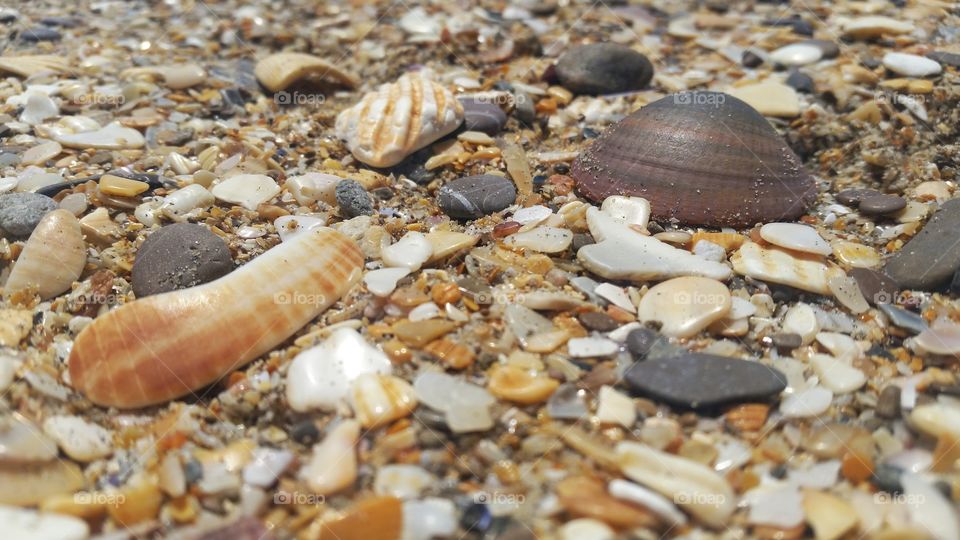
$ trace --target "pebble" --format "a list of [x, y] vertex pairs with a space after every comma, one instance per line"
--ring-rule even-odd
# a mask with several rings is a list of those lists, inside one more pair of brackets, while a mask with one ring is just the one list
[[578, 420], [586, 416], [589, 411], [586, 401], [587, 391], [576, 386], [577, 385], [567, 383], [559, 386], [550, 397], [546, 405], [547, 414], [552, 418], [557, 419], [569, 419]]
[[856, 268], [871, 268], [879, 266], [881, 262], [880, 256], [875, 248], [858, 243], [843, 240], [839, 240], [832, 243], [833, 254], [843, 264]]
[[856, 281], [865, 299], [872, 305], [887, 304], [895, 302], [899, 291], [899, 286], [892, 278], [881, 272], [865, 268], [854, 268], [849, 271], [849, 275]]
[[341, 212], [348, 219], [363, 215], [374, 215], [373, 202], [363, 187], [358, 181], [350, 179], [345, 179], [340, 181], [336, 184], [335, 191], [335, 198]]
[[730, 311], [732, 303], [729, 291], [723, 283], [709, 278], [687, 276], [667, 280], [651, 288], [641, 299], [638, 306], [637, 314], [640, 321], [659, 321], [662, 325], [660, 331], [665, 335], [672, 337], [686, 338], [694, 336], [711, 324], [725, 317]]
[[627, 336], [625, 342], [627, 349], [633, 356], [634, 360], [639, 361], [645, 359], [655, 343], [662, 338], [654, 330], [647, 328], [638, 328], [631, 331]]
[[310, 172], [302, 175], [288, 177], [284, 184], [284, 188], [294, 197], [299, 204], [306, 205], [321, 201], [328, 205], [332, 206], [337, 204], [336, 193], [337, 186], [344, 179], [331, 174]]
[[900, 211], [906, 207], [906, 200], [896, 195], [886, 194], [881, 194], [864, 197], [859, 202], [859, 211], [863, 214], [873, 216], [879, 216], [891, 214]]
[[[213, 205], [215, 198], [212, 193], [204, 187], [198, 184], [191, 184], [175, 191], [169, 194], [165, 197], [159, 207], [159, 211], [174, 221], [184, 221], [190, 213], [198, 209], [206, 209]], [[138, 219], [141, 219], [141, 214], [137, 213]]]
[[429, 260], [433, 253], [431, 242], [421, 233], [412, 230], [406, 234], [397, 242], [381, 250], [381, 256], [384, 264], [389, 267], [405, 268], [411, 271], [419, 270], [422, 265]]
[[903, 494], [907, 501], [911, 501], [906, 505], [913, 523], [919, 525], [924, 533], [935, 539], [955, 539], [960, 538], [960, 526], [955, 507], [952, 501], [942, 493], [940, 489], [921, 475], [911, 473], [907, 473], [902, 476]]
[[334, 426], [323, 440], [313, 447], [311, 456], [308, 461], [299, 472], [299, 476], [313, 493], [326, 496], [346, 489], [354, 484], [357, 476], [357, 465], [356, 446], [361, 437], [361, 425], [353, 419], [347, 419]]
[[601, 206], [601, 211], [619, 221], [628, 225], [633, 225], [645, 231], [651, 214], [651, 208], [650, 204], [647, 200], [640, 197], [610, 196], [605, 199]]
[[452, 500], [436, 497], [432, 497], [419, 500], [409, 500], [403, 502], [403, 525], [402, 536], [403, 540], [430, 540], [436, 538], [448, 538], [453, 537], [457, 530], [457, 509]]
[[48, 462], [57, 457], [58, 453], [57, 443], [44, 434], [43, 430], [19, 414], [15, 413], [4, 416], [0, 421], [0, 464], [11, 465]]
[[915, 345], [920, 349], [929, 353], [941, 355], [954, 355], [960, 352], [960, 325], [950, 322], [942, 322], [936, 321], [931, 328], [928, 328], [915, 337]]
[[828, 389], [821, 386], [815, 386], [789, 395], [781, 401], [780, 410], [781, 414], [787, 418], [802, 418], [819, 416], [828, 410], [833, 398], [833, 393]]
[[24, 41], [30, 42], [58, 41], [63, 37], [60, 33], [54, 29], [42, 26], [34, 27], [24, 30], [20, 33], [19, 38]]
[[820, 378], [822, 385], [836, 394], [843, 394], [855, 391], [863, 386], [866, 382], [866, 378], [863, 372], [847, 363], [825, 354], [813, 354], [809, 361], [814, 371]]
[[[954, 274], [960, 267], [960, 245], [956, 241], [956, 231], [960, 229], [960, 199], [953, 199], [943, 204], [940, 208], [928, 221], [916, 236], [912, 238], [888, 260], [883, 270], [888, 275], [903, 288], [930, 291], [936, 290], [949, 284]], [[922, 264], [923, 271], [917, 271], [918, 264]]]
[[253, 452], [250, 462], [245, 465], [242, 472], [243, 481], [247, 484], [264, 488], [268, 488], [274, 485], [279, 478], [294, 460], [294, 454], [287, 450], [258, 447]]
[[425, 490], [433, 485], [437, 480], [430, 472], [419, 466], [410, 464], [390, 464], [382, 466], [378, 469], [374, 480], [373, 487], [375, 493], [404, 499], [412, 499], [420, 496]]
[[577, 94], [599, 95], [625, 92], [642, 89], [647, 86], [653, 75], [653, 66], [646, 56], [628, 47], [613, 43], [594, 43], [573, 46], [561, 56], [555, 67], [557, 77], [562, 86]]
[[619, 344], [609, 339], [598, 337], [585, 337], [583, 338], [572, 338], [567, 342], [568, 354], [574, 358], [586, 358], [612, 356], [619, 350]]
[[829, 59], [836, 58], [840, 53], [840, 47], [835, 41], [820, 39], [808, 39], [804, 43], [816, 46], [821, 49], [823, 57]]
[[807, 523], [812, 527], [817, 540], [835, 540], [840, 538], [857, 527], [859, 520], [854, 508], [845, 500], [833, 494], [812, 490], [808, 490], [803, 493], [803, 508]]
[[838, 193], [836, 196], [837, 201], [847, 206], [855, 206], [859, 205], [860, 201], [866, 198], [882, 194], [876, 190], [855, 188], [853, 189], [846, 189]]
[[438, 204], [443, 212], [452, 218], [465, 220], [478, 219], [484, 216], [501, 211], [514, 204], [517, 196], [516, 187], [512, 181], [505, 177], [494, 175], [479, 175], [466, 177], [450, 181], [440, 188], [438, 195]]
[[852, 38], [865, 40], [880, 37], [886, 35], [896, 35], [905, 34], [913, 31], [914, 27], [912, 23], [884, 16], [872, 15], [858, 17], [845, 21], [842, 26], [845, 35]]
[[300, 352], [291, 363], [287, 375], [286, 397], [292, 409], [303, 412], [315, 409], [334, 410], [340, 402], [348, 397], [354, 381], [363, 374], [370, 373], [390, 374], [392, 370], [390, 361], [385, 354], [376, 347], [369, 344], [357, 331], [350, 328], [338, 328], [323, 343]]
[[473, 246], [479, 241], [479, 236], [459, 232], [442, 230], [434, 230], [425, 235], [432, 248], [432, 254], [427, 263], [431, 263], [444, 260]]
[[794, 333], [778, 333], [771, 336], [772, 343], [778, 350], [785, 351], [791, 351], [803, 345], [803, 338], [801, 335]]
[[792, 70], [786, 79], [785, 83], [799, 92], [809, 94], [814, 94], [816, 91], [816, 84], [814, 80], [810, 75], [798, 70]]
[[722, 281], [730, 277], [731, 271], [726, 265], [702, 259], [685, 250], [676, 248], [655, 238], [643, 235], [594, 207], [587, 209], [587, 220], [590, 231], [597, 243], [581, 247], [576, 256], [585, 267], [596, 274], [611, 280], [626, 279], [640, 281], [646, 281], [671, 278], [681, 276], [699, 276]]
[[610, 386], [605, 385], [600, 388], [596, 413], [597, 418], [601, 423], [612, 424], [618, 424], [630, 430], [636, 422], [637, 415], [636, 406], [631, 398], [619, 392]]
[[364, 282], [370, 292], [380, 297], [389, 297], [395, 289], [398, 281], [410, 274], [409, 268], [384, 268], [367, 272], [364, 278]]
[[878, 417], [886, 419], [895, 419], [899, 418], [901, 409], [901, 388], [894, 384], [888, 384], [881, 392], [878, 399], [875, 412]]
[[131, 279], [133, 291], [138, 298], [196, 286], [220, 278], [233, 270], [234, 264], [230, 250], [222, 239], [203, 225], [188, 223], [176, 223], [159, 228], [148, 236], [139, 249], [133, 265]]
[[68, 132], [61, 130], [51, 130], [50, 137], [65, 147], [80, 149], [89, 149], [118, 150], [142, 148], [146, 142], [144, 136], [136, 129], [125, 127], [115, 122], [103, 127], [77, 132]]
[[780, 329], [785, 333], [790, 333], [800, 335], [802, 344], [806, 345], [812, 342], [820, 330], [820, 324], [812, 307], [805, 303], [797, 303], [786, 312]]
[[806, 258], [799, 258], [782, 249], [763, 247], [753, 242], [745, 242], [731, 258], [734, 270], [739, 274], [765, 281], [789, 286], [823, 295], [829, 295], [828, 277], [833, 274], [823, 262]]
[[593, 292], [598, 296], [618, 307], [630, 312], [634, 311], [635, 307], [629, 296], [623, 288], [609, 283], [602, 283], [595, 288]]
[[487, 389], [493, 395], [503, 400], [523, 405], [530, 405], [545, 402], [553, 393], [559, 385], [558, 381], [541, 373], [510, 364], [505, 365], [497, 364], [489, 371]]
[[88, 538], [90, 533], [87, 523], [78, 517], [49, 512], [39, 512], [33, 509], [19, 508], [14, 506], [0, 505], [0, 520], [3, 524], [4, 537], [10, 540], [84, 540]]
[[820, 255], [828, 255], [832, 253], [832, 249], [813, 227], [794, 223], [769, 223], [762, 226], [760, 230], [760, 236], [769, 243], [785, 248]]
[[587, 329], [602, 332], [608, 332], [617, 328], [620, 324], [606, 313], [595, 311], [588, 311], [577, 314], [578, 321]]
[[608, 485], [608, 491], [613, 496], [642, 506], [655, 513], [672, 526], [681, 526], [687, 524], [687, 518], [672, 502], [661, 495], [636, 483], [621, 479], [612, 479]]
[[58, 208], [57, 202], [48, 196], [28, 192], [7, 194], [0, 196], [0, 228], [5, 232], [18, 238], [24, 238], [28, 237], [46, 214]]
[[863, 313], [869, 310], [869, 305], [867, 301], [864, 297], [855, 279], [845, 275], [838, 275], [828, 279], [828, 285], [836, 300], [853, 313], [858, 314]]
[[908, 77], [925, 77], [939, 74], [942, 70], [941, 66], [936, 60], [926, 57], [910, 54], [894, 52], [888, 52], [883, 57], [882, 62], [885, 67], [894, 73]]
[[286, 215], [278, 218], [274, 221], [274, 227], [280, 237], [282, 243], [290, 240], [299, 234], [318, 228], [326, 226], [325, 220], [319, 217], [298, 215], [296, 216]]
[[786, 388], [786, 377], [780, 371], [758, 362], [700, 353], [686, 352], [670, 357], [663, 357], [635, 363], [628, 368], [624, 376], [628, 386], [635, 392], [669, 404], [687, 408], [698, 409], [733, 403], [768, 399], [777, 395]]
[[814, 63], [820, 60], [823, 56], [823, 52], [821, 48], [813, 44], [802, 42], [781, 47], [771, 52], [769, 57], [776, 63], [785, 66], [801, 66]]
[[741, 58], [741, 62], [745, 67], [750, 68], [755, 68], [759, 66], [764, 63], [764, 58], [752, 50], [748, 49], [744, 49]]
[[931, 51], [926, 54], [926, 57], [942, 65], [945, 65], [956, 68], [960, 67], [960, 54], [943, 51]]
[[110, 455], [113, 451], [111, 432], [100, 426], [74, 416], [51, 416], [44, 421], [43, 428], [44, 432], [58, 443], [58, 444], [69, 457], [82, 462], [90, 462]]
[[544, 253], [560, 253], [568, 249], [573, 239], [573, 233], [567, 229], [547, 226], [540, 226], [530, 230], [519, 232], [508, 237], [504, 243], [509, 246], [528, 249], [532, 251]]
[[512, 217], [512, 220], [523, 225], [527, 229], [534, 227], [544, 222], [553, 215], [553, 211], [548, 207], [541, 205], [535, 205], [518, 209]]
[[258, 206], [270, 200], [281, 192], [279, 185], [270, 176], [259, 174], [240, 174], [225, 179], [212, 187], [211, 192], [215, 198], [225, 202], [239, 205], [249, 210], [256, 210]]
[[23, 153], [21, 157], [21, 165], [42, 165], [62, 152], [62, 145], [55, 141], [49, 141], [32, 147]]
[[603, 522], [592, 518], [579, 518], [567, 522], [561, 526], [558, 532], [560, 540], [612, 540], [616, 537], [616, 533], [607, 525]]
[[728, 89], [727, 93], [744, 101], [763, 115], [768, 116], [791, 118], [800, 115], [800, 100], [795, 90], [789, 86], [771, 79], [762, 82]]
[[493, 427], [494, 423], [489, 410], [490, 406], [495, 403], [495, 399], [484, 389], [459, 378], [444, 373], [427, 371], [418, 375], [414, 382], [414, 388], [420, 401], [427, 406], [445, 413], [447, 425], [454, 433], [485, 431]]
[[403, 379], [389, 375], [385, 375], [377, 373], [361, 373], [353, 382], [351, 393], [351, 404], [357, 418], [365, 428], [369, 429], [382, 426], [390, 422], [408, 416], [416, 407], [418, 402], [413, 388]]
[[908, 330], [915, 334], [919, 334], [929, 329], [923, 318], [919, 315], [888, 303], [883, 303], [876, 306], [890, 319], [892, 324], [903, 329]]
[[499, 106], [479, 98], [460, 98], [460, 102], [464, 110], [464, 128], [468, 130], [484, 132], [490, 135], [494, 135], [500, 132], [506, 124], [507, 120], [507, 115]]

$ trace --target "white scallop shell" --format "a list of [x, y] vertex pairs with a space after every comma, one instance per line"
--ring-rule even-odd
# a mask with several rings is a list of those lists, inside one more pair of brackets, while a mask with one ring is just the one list
[[53, 297], [69, 289], [72, 283], [80, 277], [86, 262], [86, 250], [79, 221], [67, 210], [59, 209], [48, 213], [39, 223], [27, 241], [13, 268], [4, 288], [7, 295], [33, 286], [37, 287], [39, 294], [43, 300]]
[[464, 113], [461, 105], [449, 90], [432, 80], [423, 72], [403, 74], [396, 82], [382, 85], [376, 90], [365, 95], [360, 102], [338, 114], [336, 125], [336, 135], [347, 142], [348, 148], [358, 160], [375, 167], [387, 167], [397, 164], [407, 156], [455, 130], [462, 122]]

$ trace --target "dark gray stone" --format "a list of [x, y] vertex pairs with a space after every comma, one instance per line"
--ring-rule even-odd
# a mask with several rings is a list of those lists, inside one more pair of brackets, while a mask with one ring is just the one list
[[536, 115], [535, 106], [533, 100], [528, 94], [518, 91], [514, 91], [514, 107], [513, 114], [516, 119], [528, 127], [536, 121]]
[[586, 401], [586, 391], [573, 384], [567, 383], [561, 385], [556, 389], [547, 402], [547, 412], [550, 417], [554, 419], [570, 419], [574, 420], [586, 417], [589, 413]]
[[13, 193], [0, 196], [0, 228], [13, 237], [22, 238], [28, 237], [43, 217], [49, 212], [57, 209], [58, 205], [52, 198], [34, 193], [24, 192], [22, 193]]
[[660, 337], [658, 333], [651, 329], [647, 328], [639, 328], [630, 332], [627, 336], [625, 343], [628, 350], [635, 360], [644, 360], [654, 345]]
[[24, 30], [19, 36], [22, 41], [30, 42], [53, 41], [57, 41], [61, 39], [61, 34], [57, 31], [51, 28], [41, 26]]
[[162, 227], [151, 234], [139, 248], [132, 270], [132, 288], [137, 298], [191, 287], [212, 281], [229, 273], [234, 267], [231, 253], [223, 240], [204, 226], [190, 223], [178, 223]]
[[903, 209], [906, 205], [905, 199], [896, 195], [886, 194], [868, 196], [860, 200], [859, 205], [859, 210], [862, 214], [869, 215], [884, 215], [893, 213]]
[[932, 217], [918, 234], [909, 241], [885, 265], [884, 272], [899, 283], [902, 288], [930, 291], [947, 286], [960, 265], [960, 243], [957, 239], [960, 228], [960, 199], [953, 199], [945, 203]]
[[642, 362], [636, 362], [626, 370], [625, 380], [633, 392], [642, 396], [676, 406], [693, 409], [709, 408], [732, 403], [770, 399], [781, 393], [786, 387], [786, 376], [779, 371], [759, 362], [706, 354], [687, 352], [674, 356], [648, 359]]
[[815, 93], [815, 83], [812, 77], [801, 71], [797, 70], [793, 70], [785, 81], [787, 85], [792, 87], [800, 92], [811, 94]]
[[901, 391], [900, 387], [893, 384], [889, 384], [880, 393], [875, 411], [878, 417], [886, 419], [895, 419], [900, 416], [901, 406]]
[[878, 490], [894, 494], [898, 494], [902, 492], [901, 478], [903, 470], [893, 465], [885, 463], [882, 463], [877, 465], [871, 478], [871, 482]]
[[821, 51], [824, 59], [830, 59], [838, 57], [841, 50], [836, 42], [819, 39], [811, 39], [803, 42], [818, 47]]
[[801, 346], [802, 344], [802, 338], [799, 334], [793, 333], [779, 333], [772, 336], [771, 337], [772, 344], [778, 349], [784, 351], [791, 351]]
[[443, 212], [454, 219], [476, 219], [502, 210], [515, 203], [517, 193], [516, 188], [512, 181], [504, 177], [493, 175], [478, 175], [452, 180], [439, 189], [438, 203]]
[[928, 326], [921, 316], [891, 304], [886, 303], [876, 305], [891, 321], [895, 326], [909, 331], [915, 334], [918, 334], [928, 329]]
[[762, 57], [756, 53], [748, 49], [744, 51], [741, 58], [741, 62], [744, 67], [750, 68], [754, 68], [760, 66], [764, 61]]
[[609, 332], [619, 327], [619, 323], [614, 319], [605, 313], [597, 311], [581, 312], [577, 317], [581, 325], [590, 330], [601, 332]]
[[653, 75], [653, 67], [646, 56], [628, 47], [612, 43], [596, 43], [574, 46], [563, 54], [556, 65], [556, 74], [562, 86], [575, 93], [593, 95], [617, 93], [642, 89], [649, 83]]
[[363, 215], [372, 215], [374, 212], [372, 201], [366, 191], [360, 183], [351, 179], [344, 179], [339, 182], [336, 187], [335, 194], [336, 200], [343, 216], [347, 218], [351, 218]]
[[494, 135], [500, 132], [507, 122], [507, 116], [501, 108], [495, 104], [490, 102], [472, 98], [461, 98], [460, 101], [464, 109], [464, 126], [465, 130], [479, 131]]
[[861, 292], [869, 303], [873, 305], [895, 303], [900, 288], [896, 281], [886, 274], [871, 269], [863, 268], [853, 268], [848, 273], [857, 283]]
[[931, 59], [943, 65], [944, 65], [956, 68], [960, 67], [960, 54], [941, 51], [930, 51], [926, 56]]
[[876, 195], [880, 195], [880, 192], [870, 189], [854, 188], [844, 190], [838, 193], [836, 196], [837, 201], [842, 204], [855, 207], [865, 198]]

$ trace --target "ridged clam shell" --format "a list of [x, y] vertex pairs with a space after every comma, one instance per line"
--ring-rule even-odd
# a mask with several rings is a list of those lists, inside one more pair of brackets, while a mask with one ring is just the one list
[[748, 226], [760, 222], [791, 220], [803, 214], [816, 198], [816, 185], [797, 157], [759, 113], [741, 100], [726, 94], [714, 92], [693, 92], [667, 96], [631, 114], [604, 132], [573, 164], [572, 173], [581, 192], [597, 203], [612, 195], [639, 196], [649, 200], [655, 219], [675, 218], [686, 224], [714, 226]]
[[397, 164], [410, 154], [452, 132], [461, 124], [464, 116], [463, 107], [448, 89], [433, 81], [423, 72], [403, 74], [396, 82], [382, 85], [376, 90], [365, 95], [359, 103], [341, 112], [336, 119], [336, 135], [347, 142], [348, 148], [358, 160], [375, 167], [387, 167]]
[[31, 234], [13, 268], [4, 289], [6, 295], [35, 286], [38, 290], [40, 297], [45, 300], [53, 297], [69, 289], [72, 283], [80, 277], [86, 262], [86, 250], [79, 222], [76, 217], [67, 210], [59, 209], [45, 215]]
[[255, 67], [254, 73], [259, 82], [270, 91], [275, 92], [285, 89], [301, 79], [318, 79], [329, 78], [353, 89], [359, 85], [359, 79], [354, 75], [340, 69], [334, 65], [319, 57], [303, 53], [285, 52], [271, 55], [259, 61]]
[[50, 71], [63, 72], [70, 71], [69, 65], [65, 59], [59, 56], [53, 55], [26, 55], [22, 56], [10, 56], [0, 57], [0, 72], [9, 72], [26, 78], [42, 72]]
[[182, 396], [214, 382], [281, 343], [345, 294], [360, 279], [363, 256], [358, 246], [347, 237], [329, 228], [318, 228], [303, 233], [275, 247], [228, 275], [203, 285], [139, 299], [99, 317], [79, 334], [71, 352], [69, 366], [72, 384], [92, 401], [102, 405], [130, 408], [160, 403]]

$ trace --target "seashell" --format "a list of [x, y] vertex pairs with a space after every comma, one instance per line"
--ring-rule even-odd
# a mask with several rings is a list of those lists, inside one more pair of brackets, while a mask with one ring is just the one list
[[407, 156], [452, 132], [463, 122], [464, 108], [448, 89], [433, 81], [423, 72], [403, 74], [396, 82], [382, 85], [376, 90], [365, 95], [359, 103], [341, 112], [336, 119], [336, 135], [347, 141], [347, 146], [356, 159], [375, 167], [387, 167], [397, 164]]
[[63, 147], [81, 149], [95, 149], [116, 150], [142, 148], [146, 142], [143, 135], [135, 129], [123, 126], [116, 122], [103, 127], [79, 131], [69, 132], [62, 128], [56, 127], [49, 130], [49, 137], [60, 143]]
[[343, 490], [355, 482], [357, 474], [357, 466], [356, 447], [361, 437], [361, 426], [357, 421], [348, 419], [336, 425], [322, 441], [314, 445], [311, 458], [300, 471], [299, 476], [313, 492], [322, 495], [327, 495]]
[[70, 355], [70, 375], [73, 385], [95, 403], [124, 408], [139, 407], [174, 399], [215, 381], [281, 343], [345, 294], [360, 279], [363, 256], [355, 243], [336, 231], [323, 228], [309, 231], [277, 246], [226, 276], [200, 286], [138, 299], [99, 317], [78, 335]]
[[693, 92], [667, 96], [636, 111], [605, 131], [573, 164], [572, 173], [580, 190], [590, 199], [599, 202], [613, 195], [639, 196], [651, 202], [654, 219], [675, 219], [688, 224], [716, 226], [748, 226], [760, 222], [791, 220], [803, 214], [817, 197], [816, 185], [797, 157], [759, 113], [741, 100], [726, 94], [714, 92]]
[[301, 79], [316, 80], [328, 77], [350, 88], [356, 88], [360, 82], [356, 76], [340, 69], [323, 59], [309, 54], [290, 52], [284, 52], [271, 55], [259, 61], [255, 67], [254, 73], [259, 82], [272, 92], [282, 91]]
[[86, 248], [81, 231], [80, 223], [74, 215], [62, 208], [51, 212], [44, 216], [31, 234], [11, 272], [4, 289], [6, 295], [35, 286], [42, 300], [49, 299], [69, 289], [72, 283], [80, 277], [86, 262]]
[[389, 375], [367, 373], [361, 375], [354, 380], [352, 388], [351, 399], [352, 407], [362, 425], [368, 429], [381, 426], [393, 421], [407, 416], [416, 408], [418, 401], [413, 387], [403, 379]]
[[816, 256], [805, 257], [798, 253], [792, 253], [773, 247], [763, 247], [753, 242], [746, 242], [731, 258], [734, 270], [739, 274], [764, 281], [791, 286], [803, 290], [827, 296], [832, 295], [828, 283], [831, 276], [838, 275], [838, 270], [831, 269]]
[[137, 79], [143, 77], [158, 77], [163, 79], [165, 85], [169, 88], [177, 90], [188, 88], [204, 82], [206, 78], [206, 72], [202, 66], [192, 63], [187, 64], [152, 66], [129, 68], [120, 73], [120, 77], [124, 79]]
[[69, 65], [66, 59], [62, 57], [53, 55], [26, 55], [24, 56], [8, 56], [0, 57], [0, 72], [9, 72], [27, 78], [40, 73], [52, 71], [57, 72], [65, 72], [70, 71]]

